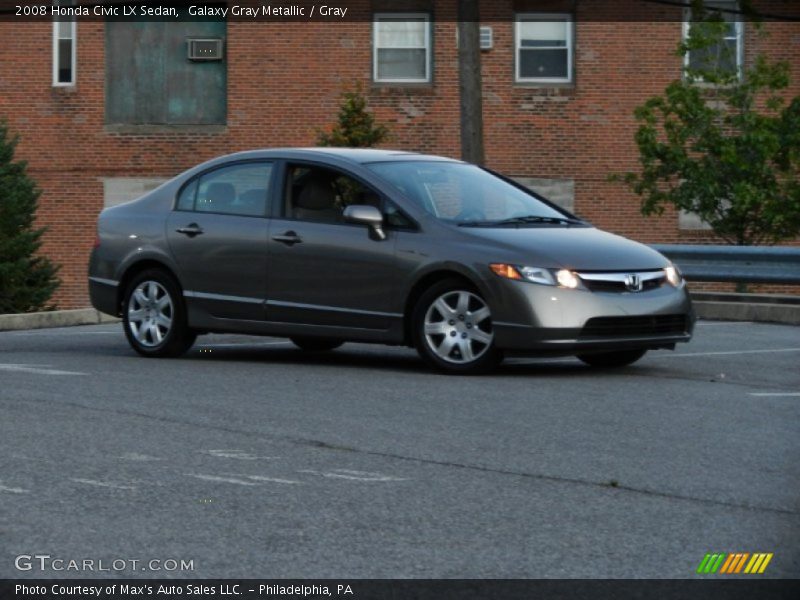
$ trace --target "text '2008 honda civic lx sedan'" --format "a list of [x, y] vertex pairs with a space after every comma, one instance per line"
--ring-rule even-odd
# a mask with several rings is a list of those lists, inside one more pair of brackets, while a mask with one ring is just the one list
[[311, 351], [331, 350], [348, 341], [414, 346], [427, 363], [450, 374], [488, 371], [508, 353], [528, 355], [574, 355], [590, 365], [609, 367], [631, 364], [651, 349], [669, 349], [690, 339], [695, 319], [686, 287], [678, 270], [666, 258], [649, 247], [597, 229], [509, 179], [481, 167], [446, 158], [411, 153], [368, 149], [276, 149], [243, 152], [214, 159], [191, 169], [135, 201], [103, 210], [98, 221], [98, 239], [90, 260], [89, 283], [92, 305], [102, 312], [121, 317], [130, 346], [144, 356], [176, 356], [184, 353], [201, 333], [224, 332], [289, 337], [299, 348]]

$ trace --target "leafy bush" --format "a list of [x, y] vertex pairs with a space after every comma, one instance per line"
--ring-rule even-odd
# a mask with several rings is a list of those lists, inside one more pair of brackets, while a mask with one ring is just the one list
[[26, 173], [27, 164], [22, 161], [14, 161], [14, 152], [19, 137], [10, 135], [7, 124], [0, 122], [0, 313], [17, 313], [35, 311], [43, 308], [59, 285], [57, 275], [58, 267], [47, 258], [37, 254], [42, 244], [41, 237], [46, 229], [34, 227], [34, 218], [40, 193], [34, 182]]

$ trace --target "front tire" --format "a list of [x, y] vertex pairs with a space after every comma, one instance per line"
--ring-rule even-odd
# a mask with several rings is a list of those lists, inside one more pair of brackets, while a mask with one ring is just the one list
[[634, 363], [640, 359], [646, 354], [647, 350], [638, 349], [625, 351], [607, 352], [592, 354], [582, 354], [576, 356], [583, 362], [591, 366], [599, 368], [620, 368]]
[[502, 354], [495, 346], [490, 308], [478, 292], [462, 281], [452, 279], [437, 283], [424, 292], [415, 306], [412, 316], [412, 332], [414, 345], [424, 361], [435, 368], [449, 374], [479, 374], [492, 370], [502, 359]]
[[126, 288], [123, 303], [123, 318], [124, 330], [129, 343], [136, 352], [145, 357], [176, 357], [185, 353], [192, 345], [196, 338], [196, 334], [188, 328], [185, 309], [178, 284], [168, 273], [159, 269], [149, 269], [135, 276]]

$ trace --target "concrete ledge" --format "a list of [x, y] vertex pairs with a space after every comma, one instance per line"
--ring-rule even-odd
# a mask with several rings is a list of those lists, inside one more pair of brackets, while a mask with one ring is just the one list
[[0, 315], [0, 331], [6, 331], [62, 327], [117, 322], [121, 320], [90, 308], [86, 309], [51, 311], [32, 313]]
[[800, 303], [762, 302], [743, 301], [739, 299], [733, 300], [708, 300], [695, 298], [693, 302], [697, 315], [700, 319], [715, 320], [747, 321], [779, 323], [783, 324], [800, 325]]

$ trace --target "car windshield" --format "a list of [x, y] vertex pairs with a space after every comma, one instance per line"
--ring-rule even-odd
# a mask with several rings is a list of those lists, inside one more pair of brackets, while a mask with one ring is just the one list
[[399, 161], [373, 163], [365, 165], [388, 181], [408, 198], [439, 219], [465, 226], [567, 225], [581, 223], [569, 215], [561, 212], [543, 202], [533, 195], [474, 165], [462, 163], [438, 161]]

